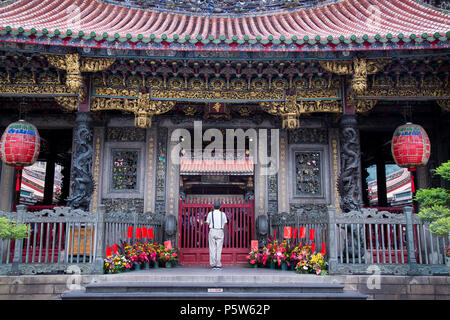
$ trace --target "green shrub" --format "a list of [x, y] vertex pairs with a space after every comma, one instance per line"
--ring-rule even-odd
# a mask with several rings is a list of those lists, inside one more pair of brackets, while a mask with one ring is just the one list
[[[450, 231], [450, 191], [443, 188], [431, 188], [427, 189], [419, 189], [413, 199], [418, 202], [420, 206], [420, 210], [418, 214], [423, 220], [430, 223], [429, 229], [432, 234], [439, 236], [448, 236]], [[450, 180], [450, 161], [448, 161], [434, 170], [435, 174], [439, 175], [446, 180]]]
[[26, 238], [28, 233], [30, 230], [29, 226], [25, 224], [18, 224], [14, 221], [10, 221], [9, 219], [3, 217], [1, 218], [0, 219], [0, 238], [4, 239], [5, 240], [14, 239], [18, 239], [18, 240]]

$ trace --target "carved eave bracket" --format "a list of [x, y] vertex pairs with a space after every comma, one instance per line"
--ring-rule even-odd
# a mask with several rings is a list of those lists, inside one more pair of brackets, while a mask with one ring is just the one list
[[46, 55], [49, 64], [58, 69], [66, 71], [66, 86], [70, 92], [77, 95], [77, 97], [55, 97], [55, 99], [65, 111], [75, 111], [78, 107], [78, 100], [83, 100], [85, 90], [81, 90], [83, 87], [83, 79], [82, 72], [96, 72], [105, 70], [111, 66], [115, 62], [115, 58], [102, 58], [82, 57], [77, 53], [71, 53], [73, 54], [59, 55]]
[[114, 98], [109, 98], [93, 97], [91, 104], [91, 111], [104, 111], [117, 110], [134, 113], [135, 117], [135, 126], [142, 128], [148, 128], [152, 125], [152, 116], [166, 113], [175, 107], [176, 102], [172, 101], [150, 100], [149, 94], [140, 93], [138, 99]]
[[332, 73], [340, 75], [351, 75], [353, 76], [351, 84], [351, 88], [354, 93], [359, 94], [363, 93], [367, 89], [368, 85], [368, 80], [367, 76], [378, 72], [384, 68], [391, 60], [385, 59], [379, 59], [369, 60], [362, 58], [355, 57], [352, 61], [320, 61], [320, 65], [326, 70]]
[[365, 114], [372, 110], [375, 106], [377, 104], [378, 100], [372, 99], [355, 99], [351, 98], [350, 100], [349, 98], [349, 103], [354, 106], [356, 112], [358, 113]]
[[436, 100], [438, 104], [442, 109], [443, 110], [446, 112], [450, 112], [450, 99], [443, 99], [439, 100]]
[[261, 109], [270, 114], [280, 116], [282, 119], [282, 129], [294, 130], [300, 128], [300, 121], [299, 119], [301, 115], [320, 112], [333, 113], [342, 113], [342, 102], [339, 100], [307, 100], [297, 101], [297, 97], [294, 95], [287, 96], [285, 102], [261, 102], [260, 105]]

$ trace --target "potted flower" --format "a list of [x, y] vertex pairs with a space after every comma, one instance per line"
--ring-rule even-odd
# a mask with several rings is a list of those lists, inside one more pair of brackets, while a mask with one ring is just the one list
[[315, 253], [311, 255], [310, 259], [311, 271], [317, 275], [326, 275], [327, 273], [327, 263], [324, 259], [323, 255], [320, 253]]
[[178, 259], [178, 255], [176, 249], [170, 249], [164, 248], [160, 253], [160, 260], [164, 262], [166, 268], [171, 268], [174, 262], [176, 262]]
[[261, 260], [261, 256], [262, 256], [260, 252], [255, 248], [256, 249], [252, 249], [247, 257], [249, 264], [255, 268], [257, 268]]
[[124, 256], [119, 254], [115, 254], [115, 255], [108, 257], [104, 259], [104, 266], [103, 268], [105, 273], [110, 274], [118, 273], [126, 271], [130, 269], [131, 268], [131, 264], [129, 260]]
[[262, 253], [261, 262], [263, 266], [268, 266], [272, 269], [275, 269], [275, 260], [274, 262], [275, 249], [276, 245], [272, 243], [267, 243], [269, 244], [265, 247], [263, 249]]

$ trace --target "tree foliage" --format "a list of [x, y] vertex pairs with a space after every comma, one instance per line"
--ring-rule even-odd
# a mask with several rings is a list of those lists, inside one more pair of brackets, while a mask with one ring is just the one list
[[28, 233], [30, 230], [29, 226], [25, 224], [18, 224], [15, 222], [1, 216], [0, 221], [0, 238], [5, 240], [14, 239], [18, 239], [18, 240], [26, 238]]
[[[448, 236], [450, 231], [450, 194], [449, 190], [442, 188], [431, 188], [427, 189], [419, 189], [413, 199], [418, 202], [420, 206], [420, 210], [418, 214], [423, 220], [430, 223], [429, 229], [432, 234], [439, 236]], [[446, 180], [450, 180], [450, 159], [434, 170], [435, 174], [439, 175]]]

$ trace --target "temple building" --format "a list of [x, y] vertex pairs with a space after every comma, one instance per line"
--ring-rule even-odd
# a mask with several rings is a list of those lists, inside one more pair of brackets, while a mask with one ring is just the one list
[[[431, 158], [427, 165], [413, 173], [415, 188], [444, 185], [431, 171], [450, 157], [450, 94], [449, 77], [450, 17], [439, 1], [392, 0], [248, 0], [242, 1], [74, 0], [12, 0], [0, 2], [0, 133], [12, 122], [23, 119], [36, 126], [41, 137], [40, 161], [47, 164], [39, 175], [42, 196], [30, 206], [68, 206], [96, 212], [101, 205], [108, 211], [151, 212], [172, 218], [176, 226], [175, 243], [181, 250], [181, 262], [193, 264], [206, 261], [202, 235], [192, 236], [190, 229], [205, 213], [191, 215], [192, 207], [208, 209], [207, 204], [218, 199], [235, 214], [245, 212], [232, 222], [237, 241], [230, 241], [224, 251], [233, 253], [226, 263], [238, 263], [248, 252], [251, 240], [257, 237], [257, 219], [275, 213], [326, 211], [329, 206], [336, 208], [336, 214], [370, 206], [397, 207], [412, 201], [390, 201], [393, 183], [408, 183], [402, 172], [387, 174], [386, 165], [395, 164], [391, 152], [391, 141], [395, 128], [409, 122], [421, 125], [427, 132], [431, 142]], [[14, 167], [2, 164], [0, 172], [0, 210], [11, 211], [20, 203], [32, 204], [17, 198], [17, 173]], [[376, 168], [376, 186], [367, 180], [369, 167]], [[186, 238], [192, 239], [189, 249], [183, 252]], [[21, 188], [28, 188], [23, 174]]]

